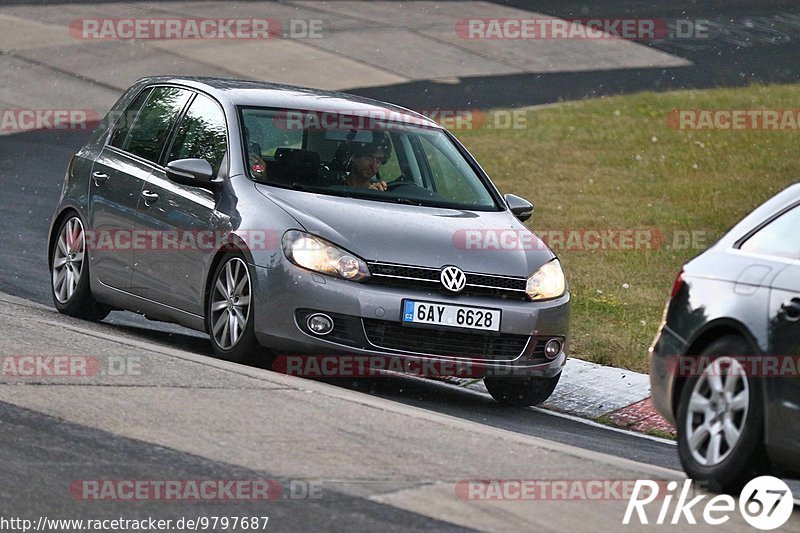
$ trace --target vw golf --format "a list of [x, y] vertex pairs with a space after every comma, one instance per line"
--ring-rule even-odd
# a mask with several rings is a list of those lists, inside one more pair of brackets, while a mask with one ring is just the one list
[[[521, 223], [532, 215], [533, 205], [515, 195], [502, 196], [479, 165], [453, 135], [426, 117], [400, 107], [345, 94], [255, 82], [204, 78], [153, 77], [139, 80], [120, 98], [87, 143], [70, 161], [50, 232], [48, 257], [54, 304], [61, 313], [98, 321], [117, 308], [207, 332], [217, 356], [240, 362], [256, 354], [347, 354], [475, 364], [485, 369], [485, 384], [494, 398], [505, 403], [530, 406], [545, 401], [554, 390], [566, 360], [570, 294], [558, 258]], [[516, 245], [498, 247], [486, 236], [514, 234]]]

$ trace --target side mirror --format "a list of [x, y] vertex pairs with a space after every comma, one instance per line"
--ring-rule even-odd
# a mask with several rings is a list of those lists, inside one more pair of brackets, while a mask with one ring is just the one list
[[504, 195], [504, 199], [509, 208], [516, 218], [523, 222], [527, 220], [532, 216], [534, 209], [533, 204], [521, 197], [511, 194]]
[[174, 182], [185, 185], [214, 189], [222, 182], [214, 180], [214, 172], [209, 162], [203, 159], [193, 158], [188, 159], [180, 159], [168, 163], [166, 170], [167, 177]]

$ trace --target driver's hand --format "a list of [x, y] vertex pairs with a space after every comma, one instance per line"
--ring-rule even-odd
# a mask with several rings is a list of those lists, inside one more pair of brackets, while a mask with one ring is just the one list
[[369, 188], [375, 190], [386, 191], [388, 187], [387, 182], [383, 181], [381, 181], [374, 183], [370, 183]]

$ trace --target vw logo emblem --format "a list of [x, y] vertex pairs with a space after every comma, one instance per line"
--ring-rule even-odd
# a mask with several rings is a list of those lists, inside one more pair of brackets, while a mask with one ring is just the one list
[[461, 269], [455, 266], [446, 266], [441, 271], [440, 276], [440, 280], [445, 289], [452, 292], [460, 292], [466, 286], [466, 275]]

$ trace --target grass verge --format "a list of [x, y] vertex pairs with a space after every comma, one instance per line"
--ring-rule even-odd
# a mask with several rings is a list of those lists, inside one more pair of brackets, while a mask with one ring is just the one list
[[[647, 348], [656, 332], [673, 279], [683, 263], [710, 245], [739, 219], [769, 197], [800, 178], [799, 131], [764, 131], [680, 130], [671, 128], [666, 121], [673, 109], [795, 109], [800, 98], [800, 88], [791, 84], [711, 90], [637, 94], [566, 103], [526, 112], [526, 128], [457, 130], [453, 131], [481, 163], [503, 193], [515, 193], [534, 202], [535, 214], [526, 224], [536, 232], [555, 230], [566, 237], [564, 245], [553, 247], [563, 262], [573, 296], [571, 339], [571, 355], [590, 361], [647, 372]], [[580, 242], [568, 242], [569, 235], [584, 235], [587, 230], [647, 229], [654, 237], [650, 248], [619, 250], [609, 246], [586, 251]]]

